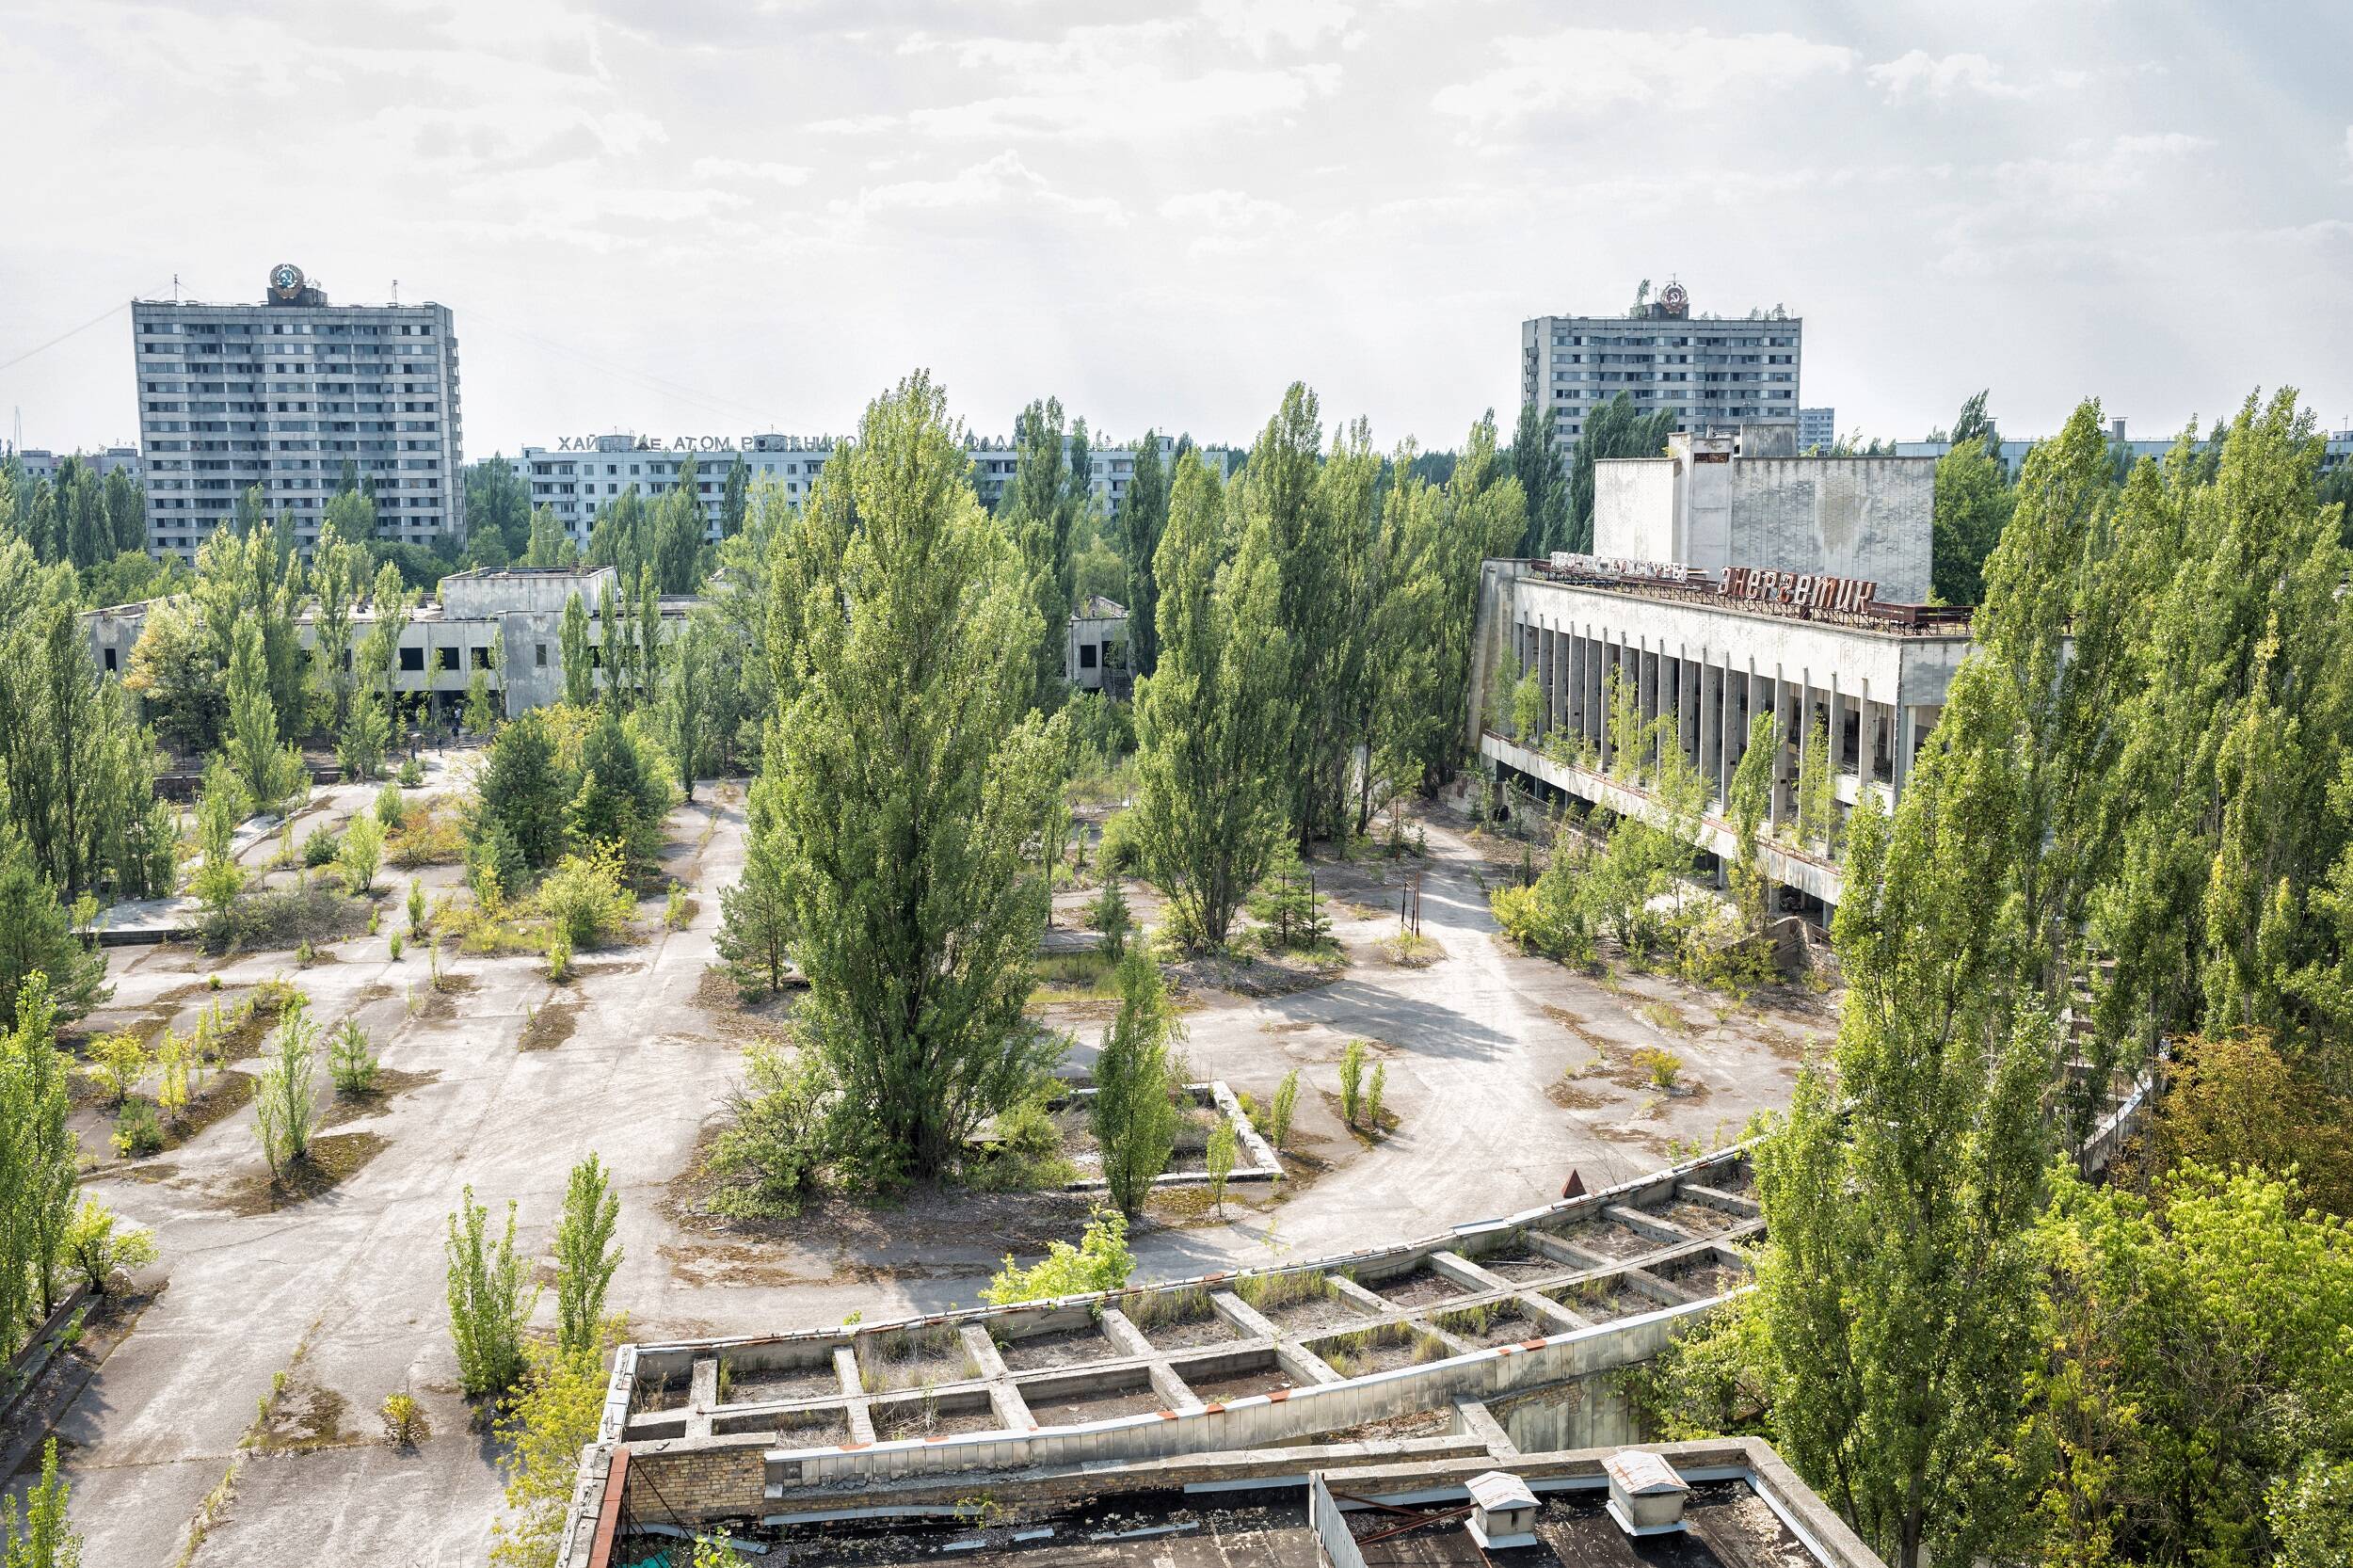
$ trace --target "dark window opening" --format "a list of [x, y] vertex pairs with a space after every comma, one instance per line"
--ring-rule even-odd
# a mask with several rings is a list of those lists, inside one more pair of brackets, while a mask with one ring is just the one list
[[118, 664], [117, 649], [108, 647], [104, 653], [104, 667], [106, 671], [113, 672], [117, 670]]
[[1080, 667], [1083, 669], [1092, 669], [1097, 666], [1097, 649], [1095, 644], [1081, 644], [1079, 648], [1080, 658]]
[[405, 672], [422, 672], [424, 667], [424, 649], [421, 648], [399, 648], [399, 668]]
[[487, 648], [478, 647], [472, 649], [472, 668], [485, 670], [490, 669], [490, 650]]
[[549, 662], [548, 657], [549, 651], [548, 645], [543, 642], [535, 645], [535, 667], [545, 668]]

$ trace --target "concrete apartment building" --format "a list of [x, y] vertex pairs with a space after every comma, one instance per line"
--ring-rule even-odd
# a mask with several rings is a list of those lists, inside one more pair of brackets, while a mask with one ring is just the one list
[[[1737, 845], [1725, 802], [1755, 713], [1776, 714], [1781, 738], [1768, 820], [1777, 831], [1794, 820], [1797, 780], [1821, 727], [1836, 812], [1843, 815], [1869, 790], [1893, 807], [1969, 645], [1967, 613], [1922, 607], [1929, 578], [1932, 461], [1925, 459], [1782, 456], [1795, 436], [1785, 427], [1730, 437], [1677, 437], [1667, 458], [1611, 460], [1596, 466], [1596, 556], [1560, 555], [1547, 562], [1489, 560], [1482, 568], [1471, 698], [1472, 738], [1487, 764], [1543, 796], [1663, 818], [1646, 792], [1611, 775], [1606, 698], [1613, 674], [1632, 694], [1644, 722], [1665, 714], [1710, 795], [1694, 846], [1728, 860]], [[1763, 848], [1769, 877], [1826, 907], [1840, 901], [1835, 859], [1800, 847], [1787, 831]], [[1537, 733], [1514, 739], [1498, 731], [1510, 687], [1532, 670], [1544, 697]]]
[[1837, 440], [1835, 407], [1820, 406], [1799, 408], [1798, 413], [1797, 445], [1801, 452], [1828, 449]]
[[442, 533], [463, 536], [465, 526], [457, 344], [449, 309], [439, 304], [336, 305], [291, 263], [271, 270], [264, 297], [253, 304], [212, 304], [175, 300], [134, 301], [133, 319], [151, 553], [190, 556], [217, 527], [233, 520], [239, 496], [259, 484], [271, 513], [291, 512], [299, 547], [309, 549], [348, 463], [375, 492], [379, 537], [424, 545]]
[[1521, 330], [1521, 398], [1550, 410], [1562, 453], [1573, 451], [1593, 407], [1626, 392], [1639, 410], [1675, 409], [1675, 430], [1695, 432], [1741, 421], [1799, 419], [1802, 320], [1774, 310], [1734, 320], [1693, 314], [1688, 292], [1673, 281], [1657, 296], [1619, 315], [1547, 315], [1526, 320]]
[[[795, 505], [805, 500], [836, 447], [833, 438], [770, 434], [652, 440], [627, 433], [614, 433], [545, 447], [525, 447], [511, 462], [535, 508], [548, 505], [576, 541], [584, 545], [599, 513], [633, 487], [648, 501], [664, 496], [682, 481], [691, 462], [696, 498], [705, 512], [707, 539], [720, 538], [727, 478], [738, 459], [745, 465], [752, 488], [772, 482]], [[1090, 486], [1105, 516], [1115, 516], [1132, 481], [1136, 453], [1131, 447], [1095, 448], [1089, 455]], [[991, 507], [999, 502], [1017, 465], [1015, 447], [1001, 439], [968, 438], [975, 492]], [[1228, 448], [1207, 448], [1204, 455], [1221, 475], [1231, 474], [1241, 455]], [[1164, 462], [1173, 460], [1176, 440], [1162, 436], [1159, 441]]]

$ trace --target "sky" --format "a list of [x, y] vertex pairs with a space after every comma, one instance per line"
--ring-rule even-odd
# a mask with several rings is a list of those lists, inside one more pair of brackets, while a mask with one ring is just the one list
[[1943, 424], [1982, 386], [2006, 434], [2047, 433], [2086, 395], [2147, 437], [2229, 412], [2254, 389], [2296, 385], [2324, 425], [2353, 427], [2353, 8], [2325, 0], [1745, 4], [1643, 8], [1509, 0], [0, 0], [0, 143], [13, 153], [0, 247], [0, 435], [56, 449], [136, 439], [129, 298], [259, 299], [270, 266], [292, 260], [342, 302], [437, 299], [456, 312], [467, 457], [618, 429], [661, 436], [848, 432], [871, 397], [927, 366], [974, 434], [1002, 435], [1026, 401], [1051, 393], [1112, 439], [1153, 428], [1246, 442], [1294, 379], [1317, 389], [1327, 423], [1366, 417], [1377, 444], [1451, 448], [1484, 408], [1513, 415], [1520, 322], [1534, 314], [1623, 311], [1641, 281], [1682, 280], [1697, 312], [1782, 307], [1805, 320], [1801, 400], [1836, 407], [1840, 429], [1911, 439]]

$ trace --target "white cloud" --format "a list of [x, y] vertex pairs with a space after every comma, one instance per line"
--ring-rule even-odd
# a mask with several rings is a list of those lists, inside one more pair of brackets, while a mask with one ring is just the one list
[[1313, 48], [1328, 37], [1347, 40], [1348, 27], [1357, 9], [1352, 0], [1202, 0], [1201, 12], [1222, 34], [1241, 41], [1261, 59], [1277, 44], [1294, 51]]
[[853, 200], [833, 204], [836, 214], [856, 223], [885, 215], [972, 211], [1026, 206], [1114, 224], [1126, 221], [1126, 211], [1114, 197], [1076, 197], [1061, 190], [1026, 165], [1017, 152], [1010, 149], [984, 162], [968, 167], [948, 180], [907, 181], [864, 189]]
[[1866, 77], [1883, 89], [1890, 103], [1915, 98], [1947, 100], [1966, 94], [1992, 97], [2024, 97], [2027, 90], [2005, 80], [2000, 68], [1983, 55], [1962, 52], [1935, 57], [1916, 48], [1897, 58], [1868, 67]]
[[691, 170], [693, 178], [699, 181], [717, 180], [760, 181], [787, 185], [799, 185], [808, 183], [811, 170], [806, 167], [775, 162], [759, 162], [706, 156], [696, 158]]
[[1439, 90], [1432, 102], [1438, 111], [1490, 131], [1549, 115], [1593, 116], [1635, 106], [1689, 113], [1749, 107], [1757, 97], [1819, 75], [1844, 73], [1858, 58], [1852, 49], [1818, 43], [1785, 33], [1719, 36], [1700, 28], [1673, 34], [1598, 29], [1569, 29], [1544, 37], [1499, 40], [1494, 53], [1515, 62]]
[[1217, 70], [1185, 80], [1149, 72], [1054, 75], [1041, 73], [1031, 90], [946, 107], [916, 109], [907, 119], [914, 129], [943, 138], [984, 141], [1025, 137], [1144, 140], [1197, 134], [1225, 124], [1283, 118], [1331, 93], [1339, 79], [1337, 66], [1313, 65], [1283, 70]]

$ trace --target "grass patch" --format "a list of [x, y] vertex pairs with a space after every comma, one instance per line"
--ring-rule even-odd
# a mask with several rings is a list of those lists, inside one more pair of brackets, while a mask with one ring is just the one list
[[524, 1051], [551, 1050], [560, 1047], [569, 1039], [575, 1031], [584, 1002], [574, 998], [546, 1003], [532, 1010], [520, 1035], [518, 1048]]
[[1113, 961], [1099, 952], [1044, 954], [1036, 960], [1033, 968], [1038, 992], [1046, 993], [1048, 1000], [1117, 1000], [1119, 997]]
[[1662, 1000], [1643, 1002], [1637, 1010], [1639, 1015], [1661, 1032], [1681, 1035], [1690, 1033], [1690, 1025], [1679, 1008]]
[[865, 1393], [886, 1392], [976, 1378], [981, 1374], [957, 1329], [943, 1324], [924, 1327], [890, 1330], [866, 1336], [857, 1347], [860, 1386]]
[[1337, 1288], [1331, 1279], [1321, 1273], [1309, 1271], [1279, 1273], [1264, 1273], [1246, 1276], [1236, 1285], [1234, 1293], [1250, 1306], [1264, 1314], [1337, 1295]]
[[1115, 1304], [1136, 1328], [1147, 1332], [1152, 1328], [1196, 1320], [1214, 1314], [1210, 1292], [1200, 1286], [1121, 1298]]
[[1401, 931], [1379, 939], [1373, 945], [1385, 960], [1395, 966], [1412, 968], [1427, 968], [1445, 957], [1447, 953], [1440, 943], [1418, 933]]
[[206, 914], [199, 930], [199, 945], [210, 955], [294, 949], [305, 943], [318, 944], [358, 935], [365, 930], [372, 904], [320, 883], [293, 888], [264, 890], [241, 896], [226, 909]]

